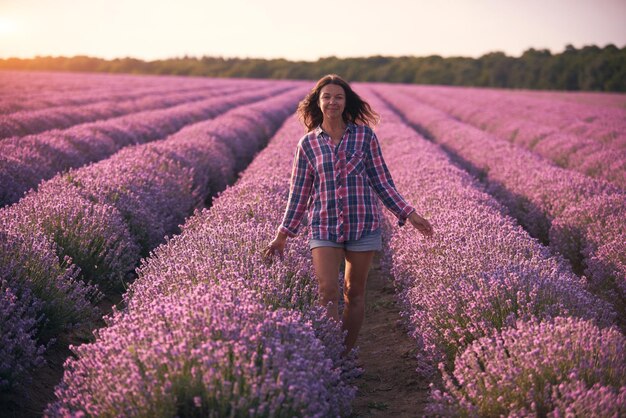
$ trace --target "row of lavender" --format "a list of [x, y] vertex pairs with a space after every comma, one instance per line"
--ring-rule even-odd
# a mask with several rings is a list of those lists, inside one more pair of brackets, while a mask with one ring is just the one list
[[[113, 74], [10, 71], [0, 71], [0, 114], [9, 114], [20, 111], [29, 111], [61, 106], [90, 104], [102, 100], [125, 100], [147, 94], [168, 93], [197, 89], [203, 89], [210, 85], [223, 83], [231, 84], [233, 80], [217, 80], [204, 78], [165, 76], [142, 76]], [[257, 84], [258, 80], [243, 80], [237, 82]]]
[[299, 89], [292, 89], [265, 101], [236, 108], [215, 119], [192, 125], [161, 141], [127, 148], [101, 162], [59, 175], [41, 184], [37, 192], [32, 192], [16, 204], [0, 210], [0, 269], [1, 277], [0, 322], [3, 326], [0, 376], [4, 387], [18, 385], [28, 372], [42, 362], [41, 354], [47, 344], [64, 329], [93, 320], [99, 315], [95, 305], [103, 291], [121, 291], [140, 258], [163, 241], [165, 236], [178, 231], [178, 225], [206, 200], [227, 186], [293, 110], [303, 92]]
[[108, 327], [99, 331], [95, 343], [73, 348], [77, 358], [66, 361], [64, 379], [55, 392], [59, 400], [48, 407], [47, 415], [58, 416], [83, 412], [91, 416], [123, 415], [128, 416], [295, 416], [322, 417], [347, 415], [355, 392], [350, 383], [354, 360], [341, 359], [342, 339], [337, 323], [326, 318], [324, 310], [317, 306], [317, 287], [305, 242], [306, 230], [290, 242], [283, 259], [268, 264], [261, 253], [275, 233], [288, 197], [291, 160], [285, 152], [293, 149], [302, 132], [297, 120], [292, 118], [247, 169], [238, 183], [220, 195], [211, 208], [197, 213], [184, 224], [182, 233], [156, 249], [138, 270], [139, 276], [125, 296], [127, 308], [108, 317]]
[[622, 93], [614, 93], [583, 91], [557, 91], [519, 90], [518, 93], [524, 96], [531, 96], [548, 100], [552, 100], [563, 101], [571, 103], [577, 103], [595, 106], [624, 109], [626, 106], [626, 95]]
[[233, 93], [244, 88], [240, 85], [227, 86], [224, 82], [200, 89], [184, 89], [163, 93], [151, 93], [144, 90], [136, 91], [130, 85], [127, 94], [132, 97], [114, 97], [106, 99], [101, 97], [100, 93], [96, 93], [92, 103], [51, 107], [39, 110], [27, 110], [0, 116], [0, 139], [36, 134], [52, 129], [64, 129], [79, 124], [122, 116], [143, 111], [160, 109], [210, 98], [222, 94]]
[[185, 126], [211, 118], [237, 106], [255, 101], [294, 87], [297, 84], [285, 82], [266, 87], [258, 86], [250, 91], [243, 91], [232, 95], [212, 97], [198, 101], [183, 103], [170, 108], [144, 111], [101, 121], [82, 124], [63, 130], [52, 130], [36, 135], [4, 139], [0, 143], [0, 207], [15, 202], [28, 190], [35, 187], [42, 181], [70, 168], [74, 168], [107, 158], [126, 146], [145, 143], [161, 139], [176, 132]]
[[[474, 106], [475, 115], [481, 115], [483, 109], [498, 109], [499, 113], [537, 124], [543, 127], [551, 127], [565, 133], [589, 138], [617, 149], [623, 149], [626, 145], [626, 123], [624, 119], [626, 112], [623, 108], [610, 108], [599, 106], [551, 100], [536, 94], [523, 94], [517, 91], [507, 91], [499, 89], [465, 88], [450, 88], [442, 87], [414, 86], [408, 88], [415, 94], [424, 94], [423, 100], [432, 100], [433, 105], [439, 96], [445, 99], [438, 104], [450, 103], [451, 98]], [[490, 123], [488, 119], [480, 117], [480, 123]]]
[[626, 190], [626, 111], [622, 109], [608, 109], [604, 107], [566, 103], [557, 100], [539, 99], [535, 96], [527, 96], [519, 93], [485, 89], [434, 87], [421, 87], [410, 88], [413, 96], [454, 116], [463, 121], [523, 147], [563, 167], [577, 171], [594, 178], [604, 179]]
[[505, 209], [482, 189], [480, 185], [465, 172], [454, 166], [442, 150], [416, 133], [374, 97], [371, 101], [383, 115], [384, 124], [377, 130], [388, 162], [399, 189], [432, 223], [436, 232], [431, 239], [416, 239], [414, 230], [401, 229], [386, 232], [385, 237], [390, 235], [388, 260], [405, 318], [419, 349], [420, 374], [431, 377], [438, 366], [444, 379], [442, 388], [433, 385], [427, 414], [435, 416], [617, 416], [626, 412], [626, 338], [612, 324], [615, 316], [609, 305], [589, 292], [584, 281], [573, 274], [567, 263], [531, 237], [505, 213]]
[[620, 308], [626, 299], [626, 252], [623, 247], [626, 240], [626, 194], [623, 190], [603, 181], [591, 179], [578, 173], [557, 167], [528, 151], [494, 137], [474, 127], [459, 122], [449, 115], [424, 104], [406, 93], [390, 87], [376, 89], [379, 93], [395, 107], [409, 123], [421, 130], [431, 139], [453, 154], [460, 164], [487, 183], [489, 193], [496, 197], [507, 209], [531, 234], [571, 261], [575, 271], [583, 273], [588, 277], [595, 291]]

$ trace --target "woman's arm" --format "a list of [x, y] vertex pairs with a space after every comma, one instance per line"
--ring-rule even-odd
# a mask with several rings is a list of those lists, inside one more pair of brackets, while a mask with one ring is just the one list
[[307, 208], [308, 199], [311, 193], [313, 181], [313, 171], [301, 146], [302, 141], [300, 141], [297, 146], [292, 168], [289, 197], [284, 216], [275, 238], [266, 248], [264, 253], [266, 257], [272, 257], [276, 251], [282, 256], [286, 243], [287, 238], [296, 236], [302, 219]]
[[383, 157], [379, 142], [373, 131], [370, 143], [368, 158], [366, 160], [366, 170], [371, 186], [380, 198], [385, 206], [399, 219], [398, 224], [401, 226], [405, 224], [407, 220], [424, 235], [428, 236], [432, 235], [432, 227], [427, 220], [421, 217], [409, 203], [407, 203], [397, 190]]
[[308, 160], [302, 147], [302, 140], [298, 144], [294, 158], [291, 177], [289, 197], [286, 209], [279, 231], [290, 237], [294, 237], [297, 233], [302, 219], [307, 209], [307, 203], [312, 189], [314, 174], [312, 167]]
[[369, 154], [366, 159], [366, 170], [369, 180], [371, 186], [383, 203], [399, 220], [399, 225], [404, 225], [409, 215], [416, 210], [408, 203], [404, 199], [397, 190], [390, 173], [383, 158], [381, 149], [376, 135], [372, 131], [372, 137], [370, 141]]

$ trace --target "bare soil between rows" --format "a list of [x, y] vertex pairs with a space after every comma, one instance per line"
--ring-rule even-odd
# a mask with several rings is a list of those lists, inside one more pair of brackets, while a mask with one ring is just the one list
[[353, 411], [352, 418], [371, 417], [423, 417], [428, 395], [429, 382], [421, 378], [415, 370], [417, 366], [416, 347], [401, 320], [400, 311], [395, 301], [395, 291], [390, 278], [385, 276], [380, 268], [379, 257], [376, 257], [369, 274], [366, 290], [366, 302], [365, 319], [357, 343], [359, 347], [359, 359], [364, 371], [363, 375], [355, 381], [358, 391], [357, 396], [353, 403]]

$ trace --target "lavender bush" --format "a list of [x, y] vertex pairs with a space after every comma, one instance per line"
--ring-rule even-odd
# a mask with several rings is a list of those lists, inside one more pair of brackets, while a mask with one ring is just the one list
[[[219, 137], [203, 135], [187, 137], [185, 131], [158, 143], [126, 148], [108, 160], [60, 175], [42, 184], [38, 190], [16, 204], [0, 211], [0, 215], [19, 239], [27, 241], [32, 237], [40, 237], [46, 246], [50, 260], [71, 256], [76, 264], [82, 267], [83, 278], [87, 281], [96, 280], [101, 290], [119, 290], [126, 274], [138, 263], [141, 250], [144, 254], [163, 241], [166, 235], [176, 232], [179, 224], [199, 205], [218, 190], [206, 186], [207, 174], [218, 175], [225, 164], [214, 151], [230, 149], [224, 143], [233, 138], [226, 135]], [[56, 313], [54, 309], [62, 308], [71, 313], [84, 308], [80, 303], [47, 289], [54, 286], [73, 288], [78, 278], [76, 268], [72, 267], [66, 274], [57, 276], [46, 270], [33, 277], [38, 279], [35, 294], [50, 302], [44, 308], [53, 310], [45, 313], [51, 324], [72, 323], [74, 317], [64, 318], [64, 312]], [[254, 144], [248, 144], [248, 160], [265, 143], [267, 133], [277, 128], [281, 117], [285, 117], [296, 100], [296, 92], [276, 96], [265, 103], [250, 106], [250, 111], [258, 113], [257, 126], [246, 136]], [[56, 335], [62, 327], [45, 325], [44, 329], [48, 338]], [[17, 264], [28, 264], [39, 258], [29, 255]], [[230, 116], [224, 115], [217, 123], [227, 124]], [[80, 319], [86, 321], [94, 319], [93, 315], [82, 315]], [[88, 308], [93, 309], [88, 298], [84, 300]], [[211, 120], [198, 126], [210, 127]], [[223, 185], [223, 178], [213, 183]], [[81, 285], [87, 289], [96, 290], [89, 286]], [[234, 171], [228, 178], [234, 178]]]
[[600, 92], [584, 91], [526, 91], [521, 93], [527, 96], [535, 96], [542, 99], [579, 103], [601, 107], [614, 108], [623, 108], [626, 103], [626, 99], [624, 94], [604, 94]]
[[65, 177], [61, 176], [42, 184], [39, 190], [28, 195], [17, 204], [5, 209], [22, 235], [35, 234], [43, 234], [51, 239], [56, 245], [56, 252], [61, 260], [68, 256], [81, 270], [82, 275], [95, 283], [103, 291], [115, 289], [120, 292], [124, 289], [124, 284], [129, 273], [133, 271], [139, 258], [139, 247], [131, 235], [127, 224], [117, 209], [109, 205], [97, 203], [82, 196], [77, 188], [67, 183]]
[[504, 330], [496, 336], [483, 338], [474, 342], [456, 359], [454, 372], [451, 376], [442, 368], [446, 391], [434, 391], [427, 413], [440, 416], [591, 416], [596, 417], [621, 416], [626, 410], [626, 339], [616, 328], [600, 329], [590, 322], [581, 319], [560, 317], [550, 321], [518, 322], [514, 328]]
[[[544, 242], [550, 242], [551, 247], [569, 257], [575, 268], [584, 269], [596, 255], [595, 250], [599, 246], [589, 239], [588, 231], [603, 229], [604, 251], [618, 251], [610, 255], [604, 253], [601, 260], [623, 259], [623, 247], [620, 242], [626, 220], [623, 216], [626, 211], [626, 195], [619, 189], [607, 183], [587, 178], [579, 174], [556, 167], [534, 155], [511, 144], [500, 141], [478, 130], [455, 120], [451, 117], [387, 87], [376, 88], [386, 99], [390, 100], [411, 123], [418, 125], [427, 135], [453, 153], [458, 161], [472, 173], [487, 181], [489, 193], [497, 197], [531, 234]], [[608, 287], [625, 280], [617, 269], [596, 258], [596, 267], [588, 270], [594, 282], [603, 282]], [[595, 218], [590, 224], [583, 219], [574, 221], [565, 213], [586, 205], [589, 214], [603, 213], [602, 206], [612, 206], [611, 212], [623, 217], [617, 222], [604, 223], [603, 219]], [[572, 255], [569, 237], [559, 237], [560, 233], [575, 230], [577, 226], [583, 226], [584, 230], [574, 232], [584, 241], [581, 246], [589, 251], [579, 255]], [[573, 228], [552, 228], [559, 222], [571, 224]], [[597, 272], [612, 272], [607, 276], [597, 276]], [[613, 304], [619, 305], [619, 300], [612, 299]], [[563, 249], [560, 243], [569, 243]]]
[[577, 260], [579, 264], [585, 267], [584, 273], [591, 278], [593, 287], [600, 293], [608, 293], [610, 299], [626, 301], [626, 252], [623, 245], [626, 237], [626, 207], [624, 203], [623, 196], [615, 195], [608, 197], [600, 195], [592, 197], [585, 201], [564, 210], [560, 216], [553, 221], [550, 236], [551, 245], [558, 249], [570, 259]]
[[[240, 181], [217, 198], [210, 210], [199, 211], [185, 223], [181, 233], [156, 249], [138, 270], [139, 276], [125, 296], [127, 308], [107, 319], [109, 325], [93, 346], [78, 352], [78, 361], [71, 363], [57, 394], [60, 400], [47, 410], [53, 415], [85, 410], [101, 412], [114, 398], [117, 408], [124, 408], [127, 415], [141, 415], [145, 410], [154, 415], [171, 415], [170, 404], [184, 394], [186, 401], [180, 402], [189, 414], [208, 414], [208, 408], [215, 409], [216, 413], [237, 416], [334, 416], [347, 413], [355, 391], [349, 383], [354, 371], [353, 359], [341, 359], [342, 343], [338, 325], [326, 318], [322, 308], [316, 306], [317, 290], [303, 234], [291, 242], [283, 260], [267, 264], [262, 257], [262, 249], [275, 233], [287, 197], [290, 159], [284, 157], [284, 150], [294, 146], [301, 133], [298, 123], [293, 118], [244, 173]], [[141, 358], [159, 358], [160, 362], [143, 363], [143, 374], [131, 379], [133, 387], [142, 387], [142, 407], [138, 409], [119, 383], [109, 384], [110, 379], [119, 382], [112, 371], [100, 369], [100, 354], [125, 364], [124, 369], [130, 369], [128, 351], [118, 350], [118, 341], [136, 341], [138, 332], [146, 327], [130, 325], [144, 317], [147, 324], [159, 323], [165, 312], [197, 312], [199, 306], [212, 306], [206, 299], [198, 300], [197, 293], [213, 295], [232, 292], [248, 296], [264, 314], [241, 316], [234, 310], [226, 313], [220, 303], [220, 311], [210, 316], [237, 335], [232, 342], [211, 343], [195, 350], [189, 361], [202, 354], [214, 360], [202, 362], [204, 381], [192, 385], [189, 378], [172, 380], [171, 388], [163, 395], [161, 388], [171, 386], [154, 383], [154, 376], [161, 376], [164, 370], [181, 367], [178, 360], [163, 357], [163, 343], [146, 347]], [[295, 318], [289, 327], [309, 335], [295, 339], [298, 349], [267, 350], [264, 360], [255, 364], [248, 356], [258, 348], [246, 348], [246, 340], [263, 341], [265, 328], [273, 340], [285, 334], [276, 325], [285, 316]], [[177, 317], [168, 322], [169, 332], [158, 329], [145, 340], [162, 341], [166, 337], [174, 347], [192, 347], [199, 338], [193, 334], [201, 331], [203, 341], [212, 328], [205, 326], [199, 331], [186, 319]], [[227, 392], [211, 380], [231, 382], [233, 374], [253, 383], [266, 378], [264, 372], [290, 382], [297, 374], [300, 383], [292, 388], [281, 383], [269, 392], [258, 382]], [[302, 367], [298, 355], [287, 361], [284, 354], [289, 352], [308, 353]], [[225, 343], [238, 347], [237, 356], [224, 355]], [[250, 311], [248, 302], [237, 302], [237, 308]], [[264, 316], [275, 318], [270, 327]], [[271, 362], [275, 367], [266, 370], [262, 366]], [[303, 394], [294, 398], [295, 388]], [[246, 391], [247, 387], [260, 388], [252, 392]], [[90, 376], [100, 376], [97, 383]]]
[[[591, 146], [590, 140], [601, 146], [598, 150], [606, 148], [614, 150], [624, 150], [626, 143], [624, 116], [624, 109], [616, 106], [603, 106], [559, 100], [564, 95], [558, 94], [551, 95], [556, 97], [541, 97], [542, 93], [485, 88], [452, 88], [440, 86], [410, 86], [407, 90], [420, 99], [445, 111], [460, 119], [499, 135], [514, 142], [532, 147], [537, 144], [551, 139], [552, 135], [563, 135], [569, 137], [572, 142], [585, 146]], [[493, 117], [497, 110], [497, 118]]]
[[[0, 230], [2, 234], [0, 241], [0, 270], [3, 274], [2, 279], [7, 281], [6, 285], [17, 297], [21, 296], [21, 291], [28, 292], [35, 299], [41, 301], [41, 309], [36, 316], [43, 315], [43, 320], [39, 323], [38, 338], [45, 342], [53, 338], [62, 330], [84, 321], [93, 320], [99, 312], [93, 304], [99, 299], [100, 294], [95, 287], [86, 283], [79, 279], [80, 270], [67, 258], [60, 261], [56, 253], [55, 244], [42, 232], [34, 229], [25, 234], [18, 230], [11, 213], [0, 212]], [[30, 305], [28, 296], [24, 301], [24, 309]]]
[[15, 291], [16, 284], [10, 285], [6, 277], [6, 273], [2, 272], [0, 280], [0, 393], [8, 389], [12, 389], [27, 382], [28, 375], [31, 370], [43, 364], [44, 360], [42, 355], [45, 347], [37, 343], [37, 329], [42, 319], [38, 314], [41, 310], [41, 302], [33, 298], [28, 289], [24, 288]]
[[451, 367], [455, 356], [472, 341], [510, 325], [520, 318], [549, 318], [560, 315], [572, 315], [593, 319], [603, 325], [612, 323], [614, 315], [606, 304], [586, 290], [585, 282], [573, 274], [562, 258], [553, 255], [549, 248], [541, 245], [506, 215], [506, 211], [469, 176], [454, 166], [440, 149], [423, 139], [391, 113], [385, 105], [372, 96], [371, 101], [382, 114], [384, 122], [377, 131], [399, 190], [431, 221], [437, 233], [431, 239], [416, 239], [414, 230], [407, 228], [392, 231], [390, 242], [391, 269], [411, 332], [419, 347], [420, 372], [428, 375], [435, 371], [435, 365], [441, 360]]
[[141, 147], [135, 148], [131, 147], [121, 151], [113, 157], [91, 166], [71, 172], [63, 176], [67, 183], [77, 188], [86, 199], [105, 205], [110, 205], [116, 208], [128, 224], [131, 236], [138, 242], [144, 255], [160, 243], [165, 235], [174, 233], [178, 224], [182, 222], [187, 214], [193, 211], [193, 199], [191, 195], [191, 174], [190, 170], [171, 160], [153, 148]]
[[54, 342], [54, 338], [58, 333], [84, 321], [92, 320], [99, 313], [91, 303], [97, 302], [98, 294], [95, 288], [86, 285], [77, 279], [78, 270], [72, 265], [60, 265], [54, 250], [54, 245], [42, 234], [35, 231], [25, 236], [19, 234], [5, 217], [0, 217], [0, 290], [0, 392], [13, 391], [27, 385], [30, 380], [30, 373], [44, 362], [43, 351]]
[[37, 186], [41, 180], [48, 179], [60, 172], [105, 159], [126, 146], [151, 142], [165, 137], [176, 132], [185, 126], [212, 118], [235, 107], [265, 98], [282, 91], [292, 89], [293, 85], [268, 87], [235, 94], [227, 97], [217, 97], [191, 103], [185, 103], [165, 110], [151, 110], [111, 119], [79, 125], [65, 130], [51, 130], [38, 135], [34, 135], [18, 138], [7, 138], [0, 142], [0, 206], [15, 202], [28, 190]]
[[234, 91], [267, 86], [275, 83], [271, 80], [231, 79], [217, 78], [174, 76], [149, 77], [123, 74], [102, 74], [90, 73], [29, 71], [9, 71], [3, 70], [0, 74], [4, 94], [0, 98], [0, 112], [5, 115], [21, 111], [34, 111], [46, 108], [65, 106], [87, 105], [106, 100], [115, 100], [119, 101], [143, 98], [148, 95], [179, 93], [230, 90]]
[[[57, 397], [64, 400], [51, 405], [46, 412], [46, 416], [60, 416], [81, 411], [91, 416], [135, 416], [158, 417], [185, 416], [270, 416], [283, 417], [300, 416], [323, 417], [337, 414], [336, 406], [329, 403], [331, 392], [340, 381], [340, 376], [324, 353], [323, 346], [297, 312], [282, 309], [270, 310], [257, 301], [254, 295], [241, 286], [224, 282], [220, 286], [200, 285], [184, 295], [165, 296], [144, 305], [142, 310], [136, 310], [114, 325], [99, 332], [97, 342], [74, 349], [80, 360], [68, 359], [64, 381], [56, 390]], [[106, 371], [95, 373], [103, 364], [107, 364]]]
[[166, 95], [162, 94], [153, 95], [139, 92], [134, 94], [129, 98], [122, 97], [106, 100], [100, 100], [94, 103], [49, 107], [39, 110], [17, 112], [0, 117], [0, 139], [11, 137], [17, 137], [35, 134], [53, 129], [64, 129], [78, 124], [124, 116], [128, 114], [171, 107], [185, 103], [203, 100], [223, 94], [233, 92], [233, 88], [221, 89], [213, 86], [210, 90], [199, 90], [170, 92]]

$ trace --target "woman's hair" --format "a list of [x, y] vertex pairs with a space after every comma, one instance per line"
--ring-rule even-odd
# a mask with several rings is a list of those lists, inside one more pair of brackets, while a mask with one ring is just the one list
[[320, 79], [315, 86], [299, 104], [297, 111], [299, 119], [303, 122], [309, 132], [321, 124], [323, 120], [323, 114], [319, 106], [319, 101], [320, 93], [323, 87], [329, 84], [333, 84], [338, 85], [343, 88], [346, 98], [346, 102], [344, 111], [342, 115], [344, 122], [360, 123], [372, 127], [378, 123], [379, 119], [379, 115], [371, 108], [369, 104], [362, 99], [352, 89], [346, 81], [336, 74], [328, 74]]

